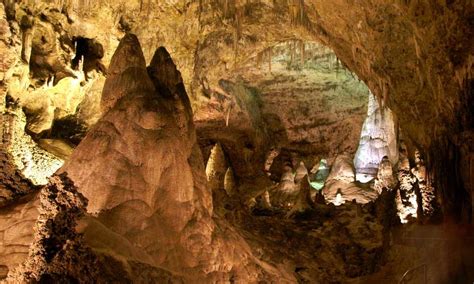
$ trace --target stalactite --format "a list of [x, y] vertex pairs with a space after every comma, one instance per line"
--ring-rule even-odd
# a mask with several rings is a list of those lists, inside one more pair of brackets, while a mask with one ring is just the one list
[[298, 7], [294, 2], [294, 0], [292, 0], [290, 4], [289, 5], [290, 22], [292, 25], [296, 25], [296, 21], [298, 12]]
[[303, 40], [301, 40], [300, 43], [301, 59], [302, 70], [304, 68], [305, 58], [305, 44]]
[[268, 55], [269, 71], [271, 74], [272, 70], [272, 48], [271, 46], [268, 50]]
[[223, 8], [224, 12], [223, 10], [224, 17], [227, 17], [229, 12], [229, 0], [224, 0], [224, 10]]
[[233, 35], [233, 40], [234, 58], [234, 68], [237, 68], [238, 52], [238, 34], [237, 30], [234, 30]]
[[240, 38], [242, 33], [242, 27], [241, 23], [243, 16], [243, 11], [241, 7], [236, 7], [235, 10], [235, 29], [237, 30], [237, 34], [238, 38]]
[[295, 49], [296, 45], [296, 41], [293, 40], [292, 43], [291, 51], [291, 55], [292, 59], [295, 59], [296, 57], [296, 53], [295, 51], [296, 47]]
[[150, 14], [152, 9], [152, 0], [148, 0], [147, 9], [147, 20], [148, 22], [150, 18]]
[[230, 114], [232, 109], [232, 104], [229, 104], [227, 111], [226, 118], [226, 127], [228, 127], [229, 123]]
[[308, 27], [308, 22], [307, 24], [306, 18], [304, 0], [292, 0], [290, 4], [289, 5], [290, 23], [293, 25], [300, 25], [306, 27]]
[[259, 53], [261, 52], [257, 53], [256, 57], [256, 61], [257, 69], [260, 69], [261, 65], [261, 53]]
[[289, 47], [290, 55], [290, 64], [289, 66], [291, 67], [293, 63], [293, 54], [294, 56], [292, 45], [292, 41], [289, 41], [287, 46]]
[[304, 0], [299, 0], [299, 10], [300, 24], [304, 24]]

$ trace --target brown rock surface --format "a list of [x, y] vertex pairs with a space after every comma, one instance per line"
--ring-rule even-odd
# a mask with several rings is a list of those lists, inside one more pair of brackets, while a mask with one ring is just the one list
[[345, 154], [337, 156], [332, 167], [322, 192], [326, 201], [338, 205], [345, 202], [350, 202], [354, 200], [359, 203], [365, 204], [376, 199], [378, 195], [376, 191], [365, 185], [356, 182], [354, 168], [351, 156]]
[[[171, 79], [167, 81], [160, 80], [159, 69], [173, 62], [159, 60], [168, 56], [165, 49], [158, 49], [149, 67], [147, 75], [140, 46], [136, 37], [128, 33], [121, 42], [112, 60], [118, 66], [110, 66], [110, 70], [116, 73], [106, 85], [113, 84], [117, 98], [108, 93], [109, 88], [104, 88], [104, 98], [109, 98], [106, 105], [110, 108], [104, 116], [90, 131], [61, 170], [68, 173], [81, 192], [90, 199], [88, 211], [98, 218], [89, 222], [85, 229], [86, 240], [103, 230], [102, 234], [112, 234], [129, 246], [128, 250], [140, 252], [140, 261], [154, 266], [163, 267], [188, 279], [221, 279], [229, 279], [233, 273], [249, 281], [253, 281], [264, 275], [268, 277], [283, 276], [270, 266], [261, 263], [252, 255], [244, 241], [230, 231], [225, 243], [212, 218], [211, 194], [207, 187], [202, 159], [197, 145], [188, 101], [183, 100], [185, 94], [182, 82]], [[168, 89], [170, 98], [156, 91], [151, 81], [156, 81]], [[107, 249], [126, 258], [128, 253], [111, 243]], [[122, 56], [126, 50], [133, 61], [129, 68]], [[132, 77], [136, 82], [132, 85], [128, 85], [130, 73], [140, 75]], [[229, 245], [235, 249], [229, 250]]]
[[0, 223], [1, 227], [0, 254], [0, 267], [2, 267], [2, 273], [1, 278], [5, 278], [8, 271], [23, 263], [28, 256], [29, 245], [33, 242], [34, 233], [33, 228], [39, 213], [38, 209], [40, 204], [38, 194], [31, 194], [18, 199], [14, 203], [0, 209]]

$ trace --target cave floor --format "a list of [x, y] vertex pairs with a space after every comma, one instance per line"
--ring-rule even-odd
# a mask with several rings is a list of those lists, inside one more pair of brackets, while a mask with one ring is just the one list
[[[470, 225], [441, 224], [437, 225], [428, 225], [410, 224], [398, 227], [393, 230], [391, 236], [391, 243], [386, 264], [382, 266], [380, 270], [374, 274], [351, 280], [349, 283], [398, 283], [406, 271], [410, 270], [405, 279], [409, 283], [472, 283], [474, 280], [474, 226]], [[426, 270], [426, 280], [424, 275]]]

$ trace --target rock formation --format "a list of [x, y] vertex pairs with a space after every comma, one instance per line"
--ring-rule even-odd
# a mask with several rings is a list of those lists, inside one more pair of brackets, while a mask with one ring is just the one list
[[222, 190], [224, 187], [225, 176], [228, 168], [227, 165], [224, 154], [220, 145], [217, 144], [212, 148], [211, 153], [206, 166], [206, 174], [209, 186], [212, 191]]
[[299, 189], [295, 181], [295, 176], [291, 167], [287, 166], [285, 168], [285, 172], [282, 174], [281, 179], [277, 186], [272, 193], [271, 198], [273, 205], [279, 206], [285, 208], [291, 208], [295, 201], [298, 195]]
[[2, 115], [3, 126], [2, 141], [2, 150], [11, 157], [10, 163], [14, 164], [15, 168], [20, 172], [22, 176], [36, 185], [42, 185], [46, 184], [49, 177], [58, 169], [62, 166], [63, 160], [39, 147], [35, 141], [25, 132], [26, 122], [26, 118], [20, 106], [15, 102], [8, 98], [7, 104], [5, 111]]
[[235, 179], [232, 168], [230, 167], [228, 168], [227, 169], [224, 178], [224, 188], [228, 196], [233, 196], [235, 193], [236, 188]]
[[327, 202], [333, 203], [339, 205], [347, 201], [351, 202], [354, 200], [358, 203], [367, 203], [377, 198], [377, 193], [369, 188], [362, 188], [357, 184], [356, 184], [354, 168], [352, 163], [352, 159], [348, 154], [343, 154], [336, 157], [324, 187], [322, 190], [324, 197]]
[[407, 151], [405, 144], [401, 144], [400, 149], [400, 155], [398, 167], [398, 171], [399, 191], [397, 192], [396, 203], [399, 217], [402, 223], [407, 223], [409, 220], [417, 218], [418, 212], [418, 204], [415, 185], [416, 185], [416, 181], [411, 172], [410, 168], [410, 164]]
[[314, 203], [311, 197], [311, 188], [308, 177], [306, 174], [299, 182], [298, 186], [299, 188], [299, 192], [296, 201], [288, 213], [287, 216], [293, 216], [304, 213], [309, 210], [313, 209], [314, 207]]
[[319, 163], [318, 162], [317, 167], [312, 168], [316, 170], [315, 171], [310, 183], [313, 188], [317, 190], [321, 190], [322, 189], [329, 174], [330, 170], [330, 168], [328, 167], [326, 159], [321, 159]]
[[[208, 186], [212, 193], [212, 199], [214, 207], [216, 214], [219, 214], [220, 207], [225, 207], [229, 200], [229, 196], [225, 188], [225, 176], [228, 169], [227, 163], [222, 149], [219, 144], [215, 144], [211, 151], [206, 167], [205, 171], [207, 176]], [[233, 191], [228, 188], [229, 192]]]
[[359, 146], [355, 155], [354, 162], [357, 175], [360, 175], [362, 180], [366, 180], [368, 179], [361, 176], [366, 175], [374, 177], [376, 174], [380, 162], [385, 155], [394, 166], [398, 160], [398, 140], [396, 122], [391, 110], [384, 106], [380, 106], [379, 103], [374, 95], [370, 94], [367, 116], [362, 128]]
[[392, 165], [388, 157], [384, 156], [379, 165], [379, 166], [376, 178], [374, 182], [374, 189], [380, 194], [381, 194], [384, 188], [388, 190], [394, 190], [397, 183], [397, 182], [394, 176]]
[[298, 183], [303, 180], [303, 178], [308, 176], [308, 171], [303, 161], [301, 161], [298, 165], [295, 171], [295, 175], [294, 179], [295, 183]]
[[[106, 114], [90, 131], [61, 170], [67, 173], [86, 197], [91, 197], [87, 211], [98, 217], [89, 221], [84, 230], [86, 241], [95, 248], [101, 247], [120, 255], [129, 261], [138, 261], [157, 267], [163, 267], [187, 279], [228, 280], [234, 274], [252, 281], [258, 278], [260, 273], [271, 278], [281, 274], [267, 265], [263, 268], [247, 248], [245, 242], [236, 235], [232, 237], [232, 246], [240, 248], [238, 256], [226, 249], [231, 244], [223, 242], [220, 235], [214, 232], [217, 228], [212, 218], [211, 193], [208, 189], [202, 160], [196, 141], [190, 106], [178, 71], [172, 67], [172, 61], [164, 48], [158, 48], [147, 70], [138, 39], [129, 33], [122, 39], [109, 67], [110, 76], [105, 83], [102, 105]], [[103, 241], [92, 238], [98, 233], [106, 235], [116, 234], [117, 241]]]
[[34, 233], [33, 229], [37, 220], [39, 213], [40, 202], [38, 194], [35, 192], [19, 198], [15, 198], [14, 203], [10, 200], [8, 205], [0, 208], [0, 257], [1, 279], [5, 278], [8, 272], [24, 262], [28, 255], [28, 250], [34, 239]]
[[427, 170], [424, 162], [419, 151], [415, 151], [415, 162], [416, 166], [412, 170], [413, 174], [416, 178], [419, 190], [420, 190], [421, 202], [418, 202], [418, 206], [421, 206], [422, 219], [429, 220], [433, 216], [436, 206], [436, 200], [435, 190], [432, 185], [427, 174]]
[[39, 215], [35, 227], [34, 242], [30, 245], [29, 255], [25, 263], [21, 266], [10, 272], [7, 282], [11, 283], [30, 282], [43, 282], [72, 281], [82, 283], [93, 282], [99, 280], [98, 260], [90, 248], [84, 245], [82, 236], [76, 233], [75, 229], [77, 221], [85, 212], [87, 201], [82, 194], [78, 193], [76, 188], [66, 174], [50, 177], [49, 184], [41, 190], [40, 197]]

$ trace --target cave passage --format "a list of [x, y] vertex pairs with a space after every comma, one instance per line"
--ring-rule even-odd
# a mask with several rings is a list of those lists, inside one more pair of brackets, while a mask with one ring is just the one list
[[0, 280], [10, 283], [364, 283], [474, 283], [474, 254], [473, 199], [474, 171], [473, 24], [474, 7], [470, 1], [360, 1], [355, 5], [350, 1], [297, 0], [287, 1], [182, 0], [160, 1], [35, 0], [37, 1], [0, 1]]

